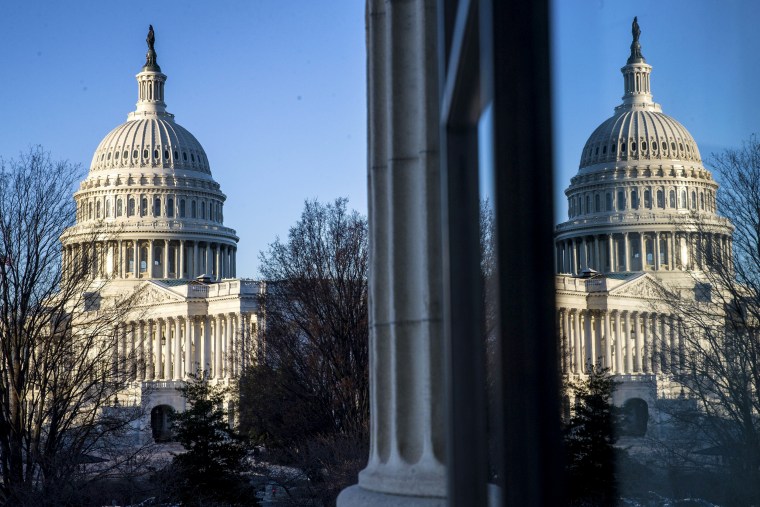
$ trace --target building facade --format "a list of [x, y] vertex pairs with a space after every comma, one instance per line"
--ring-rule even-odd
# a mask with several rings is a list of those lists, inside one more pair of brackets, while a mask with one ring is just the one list
[[663, 297], [664, 292], [699, 292], [701, 275], [713, 261], [731, 263], [733, 224], [716, 213], [717, 184], [703, 164], [697, 144], [685, 127], [668, 115], [653, 100], [650, 77], [652, 68], [641, 53], [638, 22], [634, 20], [630, 58], [622, 68], [624, 87], [623, 103], [616, 107], [613, 115], [593, 131], [582, 151], [579, 170], [566, 190], [569, 220], [558, 225], [555, 230], [556, 288], [563, 374], [582, 377], [592, 363], [609, 369], [620, 383], [614, 401], [621, 405], [636, 397], [649, 405], [655, 398], [676, 396], [681, 388], [671, 380], [681, 366], [680, 351], [683, 346], [683, 323]]
[[[137, 302], [114, 332], [119, 342], [114, 354], [114, 364], [128, 369], [134, 389], [126, 396], [150, 409], [154, 436], [159, 438], [166, 435], [166, 415], [169, 410], [184, 410], [184, 401], [175, 388], [199, 368], [207, 370], [214, 382], [230, 384], [258, 351], [260, 331], [258, 295], [263, 286], [257, 282], [235, 278], [238, 236], [222, 222], [225, 196], [212, 176], [209, 161], [201, 144], [167, 112], [164, 100], [167, 76], [161, 72], [154, 47], [155, 38], [151, 26], [145, 65], [137, 75], [138, 99], [136, 110], [129, 114], [126, 122], [113, 129], [97, 146], [88, 175], [75, 194], [77, 222], [62, 235], [64, 271], [78, 269], [82, 258], [90, 271], [92, 311], [106, 298], [137, 292]], [[142, 399], [142, 393], [149, 393], [149, 399]]]

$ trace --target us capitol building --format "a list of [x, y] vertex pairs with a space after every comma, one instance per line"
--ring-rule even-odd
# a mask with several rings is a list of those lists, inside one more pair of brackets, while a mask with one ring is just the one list
[[[154, 47], [155, 36], [150, 27], [146, 63], [137, 75], [138, 95], [136, 110], [128, 114], [127, 121], [110, 131], [96, 148], [88, 175], [74, 195], [77, 210], [76, 223], [62, 234], [64, 270], [73, 268], [83, 254], [92, 256], [92, 310], [97, 310], [100, 301], [118, 294], [138, 292], [138, 302], [115, 331], [118, 341], [113, 364], [131, 364], [132, 392], [127, 394], [150, 411], [153, 436], [158, 439], [168, 436], [167, 415], [170, 410], [184, 410], [184, 400], [175, 389], [198, 366], [209, 371], [214, 383], [230, 384], [260, 345], [259, 283], [236, 278], [236, 232], [223, 224], [225, 196], [212, 176], [209, 161], [200, 143], [167, 112], [164, 100], [166, 77], [158, 64]], [[148, 393], [148, 399], [140, 399], [142, 393]]]
[[563, 374], [573, 377], [585, 375], [591, 362], [609, 369], [619, 384], [614, 396], [616, 405], [630, 406], [638, 416], [641, 435], [645, 432], [648, 409], [656, 398], [676, 397], [681, 387], [670, 380], [680, 367], [679, 352], [683, 346], [683, 324], [661, 300], [662, 288], [700, 292], [700, 272], [707, 267], [705, 252], [715, 255], [719, 262], [730, 262], [733, 224], [716, 213], [716, 193], [718, 186], [702, 163], [697, 143], [682, 124], [662, 112], [661, 106], [653, 101], [650, 78], [652, 68], [641, 53], [638, 22], [634, 18], [631, 54], [622, 70], [625, 91], [622, 104], [590, 136], [581, 153], [579, 169], [566, 190], [570, 218], [555, 229], [556, 293]]

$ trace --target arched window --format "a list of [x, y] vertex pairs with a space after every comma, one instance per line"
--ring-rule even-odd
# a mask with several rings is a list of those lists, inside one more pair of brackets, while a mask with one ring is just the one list
[[606, 211], [612, 211], [612, 195], [609, 191], [606, 194], [606, 200], [605, 207]]
[[[590, 213], [591, 211], [590, 197], [591, 196], [587, 195], [585, 197], [585, 211], [586, 213]], [[213, 220], [213, 217], [210, 218]]]
[[705, 210], [705, 204], [704, 193], [700, 193], [700, 208], [701, 210]]
[[665, 209], [665, 205], [664, 192], [662, 189], [658, 189], [657, 192], [657, 207]]
[[692, 209], [696, 209], [697, 203], [696, 193], [697, 192], [693, 191], [691, 193], [691, 207]]
[[127, 269], [129, 273], [133, 273], [134, 271], [134, 264], [135, 260], [134, 257], [134, 249], [131, 243], [127, 245]]
[[621, 211], [626, 209], [626, 198], [625, 191], [621, 190], [620, 189], [617, 193], [617, 211]]
[[88, 204], [88, 218], [91, 219], [93, 218], [93, 203], [90, 201]]
[[168, 198], [167, 201], [167, 217], [173, 217], [174, 215], [174, 199], [172, 198]]
[[97, 202], [96, 200], [96, 218], [100, 219], [101, 217], [102, 219], [101, 207], [101, 203], [99, 199]]
[[147, 197], [143, 197], [140, 201], [140, 216], [143, 217], [147, 217], [148, 215], [148, 199]]
[[107, 198], [105, 207], [106, 209], [106, 218], [111, 218], [113, 213], [112, 212], [112, 203], [111, 198]]
[[595, 206], [594, 208], [595, 212], [600, 212], [601, 210], [601, 201], [600, 196], [597, 192], [594, 197], [595, 202], [594, 205]]
[[676, 208], [676, 195], [675, 190], [671, 189], [669, 193], [669, 204], [670, 208]]
[[161, 201], [159, 197], [154, 198], [153, 217], [157, 217], [161, 216]]
[[651, 192], [649, 189], [645, 189], [647, 190], [644, 190], [644, 206], [647, 210], [652, 208], [651, 196]]
[[638, 209], [640, 204], [639, 201], [639, 194], [637, 190], [632, 188], [631, 193], [631, 209]]
[[688, 207], [687, 202], [687, 193], [685, 189], [682, 189], [681, 194], [681, 200], [679, 204], [679, 207], [683, 208], [687, 208]]
[[191, 201], [191, 218], [197, 218], [197, 205], [195, 200]]
[[121, 217], [123, 213], [123, 202], [121, 198], [118, 198], [116, 202], [116, 215], [117, 217]]
[[185, 204], [185, 200], [183, 199], [182, 198], [179, 202], [179, 216], [182, 218], [184, 218], [186, 213]]
[[[212, 222], [214, 220], [215, 214], [215, 207], [214, 203], [209, 203], [209, 218]], [[587, 207], [590, 207], [588, 204], [587, 205]], [[588, 197], [587, 195], [587, 199], [588, 201]]]
[[135, 215], [135, 200], [132, 196], [128, 199], [127, 212], [127, 216], [131, 217]]
[[206, 219], [206, 203], [207, 202], [203, 201], [201, 203], [201, 219]]

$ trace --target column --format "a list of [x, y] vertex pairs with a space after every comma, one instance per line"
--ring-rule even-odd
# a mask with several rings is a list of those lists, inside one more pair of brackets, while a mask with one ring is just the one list
[[652, 373], [656, 374], [660, 373], [662, 336], [660, 332], [659, 322], [659, 314], [651, 314], [651, 330], [650, 341], [651, 369]]
[[662, 315], [658, 316], [660, 332], [660, 342], [659, 349], [661, 365], [661, 372], [667, 374], [669, 371], [669, 335], [666, 323], [666, 316]]
[[648, 374], [650, 371], [650, 360], [651, 354], [650, 347], [651, 339], [650, 316], [647, 312], [642, 314], [643, 324], [643, 350], [641, 353], [641, 371]]
[[568, 309], [560, 309], [560, 329], [562, 334], [561, 365], [563, 374], [568, 374], [572, 373], [571, 352], [572, 354], [571, 338], [569, 334], [569, 327], [568, 322], [569, 318]]
[[610, 311], [606, 309], [603, 313], [604, 319], [604, 345], [605, 361], [604, 366], [612, 372], [614, 371], [612, 361], [612, 347], [610, 317]]
[[137, 323], [133, 321], [128, 324], [130, 337], [129, 336], [130, 358], [130, 380], [137, 380], [138, 354], [138, 347], [139, 349], [137, 334], [137, 328], [136, 330]]
[[216, 280], [218, 281], [222, 279], [221, 262], [221, 244], [217, 243], [214, 250], [215, 254], [214, 256], [216, 268]]
[[138, 240], [133, 240], [133, 274], [135, 278], [139, 278], [139, 244]]
[[639, 237], [640, 248], [641, 268], [642, 271], [646, 270], [646, 253], [645, 234], [640, 232]]
[[193, 245], [193, 256], [192, 273], [188, 273], [190, 274], [189, 278], [195, 278], [199, 276], [198, 247], [198, 242], [194, 240]]
[[660, 236], [659, 232], [654, 232], [654, 270], [660, 270]]
[[232, 278], [236, 278], [236, 248], [233, 247], [232, 256]]
[[623, 340], [622, 329], [622, 325], [621, 321], [623, 317], [623, 312], [619, 311], [616, 311], [614, 341], [615, 345], [615, 363], [614, 372], [617, 374], [623, 374], [625, 370], [623, 359], [623, 353], [622, 344]]
[[212, 256], [211, 243], [207, 242], [205, 250], [205, 257], [204, 270], [206, 275], [211, 278], [212, 276]]
[[174, 347], [174, 355], [173, 380], [181, 380], [184, 376], [182, 369], [182, 350], [181, 346], [182, 342], [182, 328], [179, 317], [175, 317], [174, 322], [175, 326], [173, 343]]
[[[633, 312], [633, 325], [634, 335], [632, 344], [634, 349], [629, 357], [633, 357], [633, 367], [631, 372], [642, 372], [642, 348], [643, 342], [641, 328], [639, 320], [639, 312]], [[629, 349], [630, 351], [631, 341], [629, 336]]]
[[585, 269], [589, 267], [588, 252], [588, 247], [585, 235], [584, 237], [581, 238], [582, 249], [581, 254], [581, 264], [580, 268], [581, 270]]
[[617, 271], [617, 267], [615, 263], [615, 259], [614, 240], [612, 232], [608, 237], [608, 256], [609, 272], [613, 272]]
[[194, 359], [192, 354], [193, 344], [193, 332], [194, 328], [193, 317], [190, 316], [185, 318], [184, 355], [184, 377], [194, 372]]
[[592, 312], [587, 310], [588, 311], [582, 312], [584, 321], [583, 331], [584, 335], [585, 351], [585, 355], [584, 359], [586, 372], [590, 372], [590, 367], [595, 363], [594, 359], [595, 347], [594, 349], [593, 324], [593, 316]]
[[154, 255], [154, 239], [149, 240], [147, 260], [147, 268], [146, 273], [147, 277], [151, 278], [153, 277]]
[[227, 377], [233, 377], [235, 374], [234, 366], [237, 350], [233, 345], [233, 318], [232, 314], [226, 314], [225, 319], [226, 323], [225, 328], [225, 339], [226, 361], [225, 373]]
[[571, 239], [571, 256], [572, 268], [570, 272], [572, 274], [577, 274], [578, 259], [576, 243], [575, 239]]
[[209, 316], [205, 316], [203, 320], [203, 335], [202, 356], [201, 365], [203, 369], [207, 371], [211, 369], [211, 331], [210, 329], [211, 319]]
[[582, 373], [584, 370], [582, 351], [582, 344], [580, 328], [580, 310], [576, 309], [573, 314], [573, 339], [574, 361], [574, 372], [578, 374]]
[[125, 273], [127, 268], [125, 264], [124, 247], [124, 241], [120, 239], [118, 241], [118, 268], [117, 272], [119, 278], [125, 278]]
[[602, 271], [602, 266], [601, 259], [599, 255], [599, 236], [595, 234], [594, 237], [594, 269], [598, 271]]
[[137, 322], [138, 332], [138, 369], [137, 380], [141, 381], [145, 380], [145, 372], [146, 368], [145, 361], [145, 324], [142, 320]]
[[186, 259], [185, 250], [185, 240], [180, 240], [179, 252], [178, 259], [178, 269], [177, 278], [181, 279], [186, 277], [184, 274], [185, 270], [185, 263]]
[[[164, 243], [164, 247], [163, 278], [168, 280], [169, 276], [169, 240], [165, 238]], [[176, 263], [175, 268], [176, 270]]]
[[624, 237], [624, 271], [630, 271], [629, 262], [630, 257], [629, 236], [629, 232], [623, 233]]
[[149, 319], [148, 324], [148, 334], [146, 339], [147, 347], [147, 376], [149, 380], [155, 379], [154, 339], [154, 321]]
[[223, 335], [222, 326], [223, 328], [223, 320], [221, 315], [217, 315], [214, 319], [215, 323], [214, 328], [215, 337], [214, 368], [214, 377], [218, 379], [223, 377]]
[[669, 333], [669, 344], [670, 366], [670, 374], [678, 374], [678, 346], [677, 335], [678, 337], [677, 329], [678, 325], [677, 321], [673, 315], [668, 315]]

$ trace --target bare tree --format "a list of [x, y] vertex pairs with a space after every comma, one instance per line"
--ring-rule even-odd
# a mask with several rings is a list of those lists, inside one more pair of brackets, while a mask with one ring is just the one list
[[[75, 220], [75, 205], [71, 196], [80, 175], [80, 167], [64, 162], [55, 162], [40, 148], [34, 148], [16, 160], [0, 160], [0, 475], [0, 503], [38, 505], [66, 503], [76, 494], [76, 483], [87, 475], [88, 462], [104, 460], [99, 473], [108, 473], [115, 465], [107, 454], [140, 414], [133, 410], [113, 409], [116, 397], [126, 386], [123, 366], [114, 364], [114, 327], [130, 297], [112, 299], [99, 305], [93, 298], [94, 257], [85, 247], [80, 254], [68, 260], [64, 271], [60, 237]], [[121, 449], [123, 459], [129, 455]]]
[[[276, 239], [260, 257], [262, 274], [267, 283], [267, 290], [262, 299], [266, 324], [264, 335], [265, 350], [261, 351], [255, 365], [246, 371], [241, 379], [241, 422], [251, 434], [270, 449], [278, 448], [285, 454], [280, 456], [300, 467], [312, 467], [311, 480], [317, 482], [320, 471], [338, 469], [321, 458], [328, 455], [319, 445], [329, 435], [347, 435], [366, 446], [369, 413], [367, 289], [368, 250], [366, 217], [347, 210], [347, 199], [339, 199], [329, 204], [307, 201], [300, 220], [291, 228], [286, 243]], [[344, 444], [340, 448], [353, 449], [357, 446]], [[341, 488], [333, 488], [335, 495]]]
[[718, 210], [733, 223], [733, 255], [725, 246], [711, 240], [713, 223], [695, 212], [681, 227], [696, 234], [701, 240], [697, 242], [692, 282], [688, 287], [670, 287], [663, 297], [670, 307], [670, 312], [680, 317], [680, 343], [674, 348], [665, 347], [661, 352], [673, 365], [674, 379], [683, 386], [683, 397], [696, 403], [675, 400], [662, 403], [664, 411], [670, 415], [669, 426], [678, 429], [679, 436], [691, 435], [686, 444], [692, 452], [685, 459], [693, 466], [706, 464], [725, 473], [726, 501], [734, 505], [747, 505], [760, 503], [760, 143], [754, 136], [739, 149], [731, 149], [713, 156], [712, 163], [721, 184], [717, 198]]

